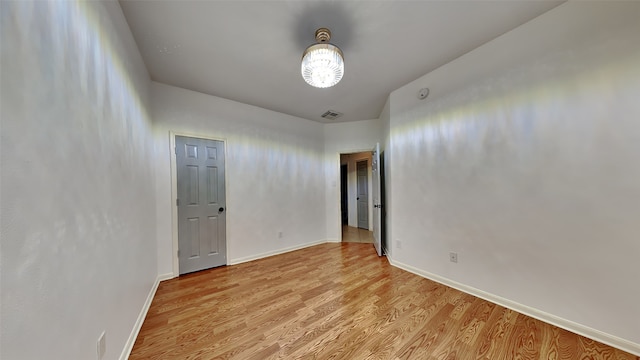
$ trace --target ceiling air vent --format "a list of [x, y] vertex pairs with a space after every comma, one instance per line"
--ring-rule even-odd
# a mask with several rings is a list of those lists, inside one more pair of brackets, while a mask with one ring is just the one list
[[331, 120], [334, 120], [342, 116], [344, 114], [333, 110], [329, 110], [320, 116], [323, 118]]

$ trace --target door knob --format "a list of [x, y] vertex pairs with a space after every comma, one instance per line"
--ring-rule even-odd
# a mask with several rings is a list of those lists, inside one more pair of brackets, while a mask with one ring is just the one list
[[220, 207], [219, 210], [219, 212], [223, 212], [225, 210], [224, 207]]
[[357, 200], [359, 200], [359, 197], [357, 197]]

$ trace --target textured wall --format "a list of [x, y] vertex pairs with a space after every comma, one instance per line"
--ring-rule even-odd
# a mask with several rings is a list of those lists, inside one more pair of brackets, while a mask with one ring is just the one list
[[[393, 259], [424, 272], [435, 274], [625, 340], [640, 352], [640, 288], [637, 281], [640, 276], [640, 106], [637, 98], [640, 93], [640, 2], [569, 2], [403, 87], [391, 94], [391, 159], [393, 166]], [[418, 88], [429, 86], [432, 94], [425, 102], [415, 99]], [[458, 252], [458, 264], [449, 263], [448, 251]]]
[[[326, 240], [324, 210], [323, 133], [321, 124], [244, 104], [152, 82], [153, 115], [156, 131], [158, 212], [159, 232], [159, 259], [160, 273], [171, 273], [173, 256], [171, 232], [171, 209], [174, 203], [171, 196], [169, 131], [199, 136], [226, 139], [227, 241], [231, 263], [319, 241]], [[283, 238], [277, 237], [282, 230]]]
[[155, 201], [152, 155], [153, 145], [147, 108], [148, 76], [117, 2], [30, 1], [18, 2], [1, 1], [2, 46], [1, 117], [1, 265], [1, 359], [96, 359], [96, 341], [102, 331], [106, 330], [107, 350], [105, 359], [118, 359], [156, 276]]

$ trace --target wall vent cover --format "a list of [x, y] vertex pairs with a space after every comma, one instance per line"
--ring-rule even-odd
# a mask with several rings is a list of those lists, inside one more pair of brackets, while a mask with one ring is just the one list
[[344, 114], [333, 110], [329, 110], [324, 113], [320, 116], [323, 118], [331, 120], [334, 120], [342, 116]]

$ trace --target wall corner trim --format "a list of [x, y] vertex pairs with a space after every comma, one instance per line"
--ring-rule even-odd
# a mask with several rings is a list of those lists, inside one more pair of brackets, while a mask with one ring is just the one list
[[136, 340], [150, 307], [160, 282], [164, 280], [167, 280], [175, 277], [173, 273], [168, 273], [166, 274], [158, 275], [153, 285], [150, 290], [146, 300], [145, 301], [132, 330], [119, 358], [121, 360], [127, 360], [132, 350]]
[[640, 357], [640, 344], [621, 338], [557, 316], [510, 300], [469, 286], [429, 272], [411, 266], [395, 260], [388, 255], [386, 256], [391, 265], [417, 275], [450, 287], [485, 300], [510, 309], [520, 313], [591, 339], [611, 346]]

